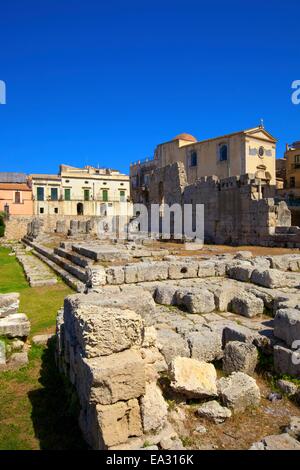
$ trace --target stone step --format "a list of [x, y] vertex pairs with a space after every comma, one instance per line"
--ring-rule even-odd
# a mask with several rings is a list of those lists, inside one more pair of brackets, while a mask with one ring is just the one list
[[92, 260], [78, 254], [70, 250], [66, 249], [59, 247], [61, 248], [54, 248], [54, 253], [59, 256], [67, 259], [73, 263], [83, 268], [89, 267], [93, 262]]
[[[85, 269], [80, 267], [79, 266], [64, 258], [55, 254], [52, 249], [46, 248], [46, 247], [35, 242], [27, 241], [34, 248], [36, 252], [40, 253], [51, 261], [55, 263], [73, 276], [78, 278], [81, 282], [86, 283], [87, 277]], [[25, 244], [27, 239], [24, 237]]]
[[43, 261], [59, 276], [60, 276], [67, 285], [78, 292], [82, 292], [81, 293], [85, 291], [85, 284], [76, 277], [71, 274], [59, 266], [54, 262], [40, 253], [34, 250], [33, 252], [35, 256], [36, 256]]
[[71, 262], [67, 262], [57, 255], [55, 255], [51, 249], [47, 248], [29, 240], [28, 237], [24, 237], [22, 240], [25, 244], [33, 247], [34, 249], [32, 253], [47, 264], [57, 274], [65, 281], [67, 285], [79, 292], [84, 292], [87, 277], [85, 271], [77, 266], [72, 264]]

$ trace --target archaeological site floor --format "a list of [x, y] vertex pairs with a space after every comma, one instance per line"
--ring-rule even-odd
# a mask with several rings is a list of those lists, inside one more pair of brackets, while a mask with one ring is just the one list
[[[297, 433], [291, 431], [290, 418], [300, 422], [300, 369], [290, 365], [291, 339], [298, 333], [300, 296], [300, 250], [268, 247], [204, 245], [203, 249], [189, 250], [182, 244], [155, 242], [112, 242], [89, 237], [64, 237], [53, 234], [44, 234], [38, 238], [25, 237], [22, 244], [13, 244], [14, 257], [4, 248], [1, 252], [0, 292], [21, 292], [20, 309], [28, 315], [31, 324], [29, 364], [16, 371], [0, 372], [0, 398], [7, 402], [7, 416], [0, 416], [8, 430], [15, 424], [12, 419], [17, 409], [23, 409], [15, 440], [7, 443], [0, 433], [0, 448], [17, 445], [22, 448], [68, 448], [84, 446], [73, 413], [65, 415], [59, 404], [47, 400], [58, 383], [64, 401], [71, 402], [68, 393], [73, 389], [72, 410], [77, 416], [83, 437], [90, 447], [97, 449], [206, 449], [295, 448], [300, 445]], [[56, 358], [61, 377], [54, 366], [54, 345], [38, 346], [32, 343], [33, 334], [53, 332], [57, 312]], [[70, 441], [64, 436], [59, 445], [49, 431], [54, 422], [63, 433], [64, 426], [74, 429], [74, 439]], [[49, 367], [53, 380], [41, 378]], [[20, 386], [20, 398], [16, 398], [12, 390]], [[50, 419], [50, 426], [44, 426], [44, 420]], [[29, 429], [28, 437], [23, 435], [25, 428]]]

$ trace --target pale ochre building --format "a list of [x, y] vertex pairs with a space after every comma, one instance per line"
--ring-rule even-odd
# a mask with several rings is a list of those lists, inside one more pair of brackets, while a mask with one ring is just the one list
[[133, 183], [133, 187], [142, 184], [139, 180], [140, 176], [147, 180], [147, 167], [151, 171], [156, 167], [160, 168], [176, 162], [184, 162], [188, 183], [192, 183], [201, 177], [214, 175], [221, 178], [251, 173], [272, 185], [276, 185], [276, 170], [275, 166], [276, 152], [276, 139], [261, 126], [205, 140], [198, 141], [195, 137], [189, 134], [180, 134], [170, 141], [157, 145], [154, 155], [154, 159], [143, 162], [138, 162], [131, 165], [130, 173]]
[[82, 168], [78, 168], [67, 165], [60, 165], [60, 170], [58, 175], [34, 174], [30, 175], [32, 186], [34, 205], [34, 214], [39, 216], [56, 214], [61, 215], [75, 216], [79, 215], [90, 216], [96, 216], [115, 215], [119, 213], [120, 202], [130, 202], [130, 189], [129, 176], [112, 169], [96, 168], [89, 166]]
[[300, 197], [300, 140], [291, 145], [287, 145], [286, 150], [284, 157], [285, 163], [285, 188], [289, 196]]

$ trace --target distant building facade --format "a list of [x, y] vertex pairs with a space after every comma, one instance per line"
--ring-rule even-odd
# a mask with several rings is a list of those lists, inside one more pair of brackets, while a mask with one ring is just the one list
[[285, 170], [286, 174], [285, 176], [286, 184], [285, 186], [290, 196], [295, 196], [300, 197], [300, 141], [296, 142], [286, 146], [286, 150], [284, 158], [285, 160]]
[[275, 166], [276, 154], [276, 139], [261, 126], [210, 139], [199, 141], [190, 134], [180, 134], [170, 141], [160, 144], [156, 148], [153, 159], [132, 164], [130, 168], [131, 184], [136, 197], [136, 192], [140, 191], [145, 193], [147, 189], [147, 181], [155, 168], [162, 168], [174, 163], [183, 162], [188, 183], [192, 184], [201, 177], [214, 175], [220, 178], [225, 178], [249, 173], [272, 185], [276, 186], [276, 170]]
[[119, 212], [119, 208], [120, 202], [130, 202], [130, 185], [129, 176], [112, 169], [95, 168], [91, 166], [87, 166], [83, 168], [78, 168], [66, 165], [61, 165], [58, 175], [31, 174], [31, 178], [34, 204], [34, 213], [39, 216], [53, 214], [73, 216], [83, 215], [88, 216], [97, 216], [114, 215]]
[[33, 200], [30, 182], [25, 174], [21, 173], [7, 172], [0, 172], [0, 212], [6, 212], [10, 215], [27, 216], [33, 215]]

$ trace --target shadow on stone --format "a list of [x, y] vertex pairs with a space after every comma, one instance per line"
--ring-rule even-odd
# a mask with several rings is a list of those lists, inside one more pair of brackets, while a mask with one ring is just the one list
[[43, 350], [39, 382], [43, 386], [37, 390], [30, 391], [28, 395], [32, 406], [32, 420], [36, 437], [40, 442], [40, 446], [41, 450], [65, 450], [69, 449], [78, 450], [82, 450], [87, 449], [87, 445], [83, 440], [78, 424], [79, 405], [73, 387], [60, 375], [55, 363], [55, 338], [51, 338], [48, 342], [48, 346]]

